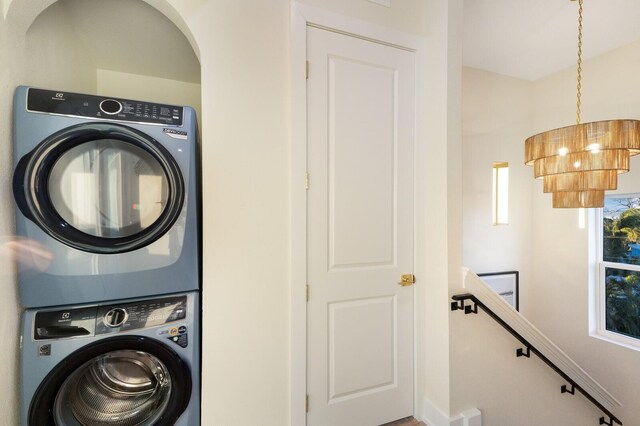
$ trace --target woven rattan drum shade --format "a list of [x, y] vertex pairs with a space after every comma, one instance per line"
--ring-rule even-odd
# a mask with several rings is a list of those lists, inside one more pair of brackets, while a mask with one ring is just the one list
[[618, 174], [617, 170], [599, 170], [595, 171], [568, 173], [564, 173], [555, 175], [543, 176], [543, 192], [548, 193], [572, 191], [603, 190], [613, 190], [617, 189], [617, 178]]
[[553, 194], [553, 208], [587, 208], [597, 206], [604, 206], [604, 190], [589, 190], [587, 191], [576, 191], [554, 192]]
[[640, 154], [640, 120], [610, 120], [578, 124], [548, 131], [527, 138], [525, 142], [525, 164], [533, 165], [535, 160], [573, 154], [595, 153], [603, 151], [616, 150], [626, 150], [632, 155]]
[[553, 206], [557, 208], [602, 207], [604, 202], [604, 190], [617, 190], [617, 174], [629, 171], [630, 157], [640, 153], [640, 120], [611, 120], [578, 124], [545, 132], [532, 136], [525, 141], [525, 164], [534, 166], [534, 177], [544, 180], [543, 191], [553, 193]]

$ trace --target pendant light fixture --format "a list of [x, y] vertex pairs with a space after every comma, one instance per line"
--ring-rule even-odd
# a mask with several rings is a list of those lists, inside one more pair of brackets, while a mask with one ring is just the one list
[[629, 171], [630, 157], [640, 153], [640, 121], [636, 120], [621, 119], [584, 123], [580, 121], [581, 106], [582, 24], [583, 0], [577, 0], [579, 4], [578, 23], [577, 99], [576, 125], [547, 131], [530, 137], [525, 141], [525, 165], [534, 165], [534, 175], [536, 179], [543, 179], [543, 192], [553, 194], [553, 208], [598, 208], [604, 206], [604, 191], [617, 189], [618, 174]]

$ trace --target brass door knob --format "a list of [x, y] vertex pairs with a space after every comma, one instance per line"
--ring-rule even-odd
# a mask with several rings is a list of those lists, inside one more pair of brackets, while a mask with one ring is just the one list
[[415, 282], [415, 276], [412, 274], [403, 274], [399, 283], [398, 284], [402, 286], [410, 286], [414, 284]]

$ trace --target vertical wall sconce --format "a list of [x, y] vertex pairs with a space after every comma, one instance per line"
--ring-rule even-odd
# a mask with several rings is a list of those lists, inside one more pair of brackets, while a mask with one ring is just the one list
[[508, 162], [493, 162], [493, 223], [495, 225], [503, 225], [508, 224], [508, 197], [509, 175], [509, 167]]
[[586, 213], [585, 208], [579, 208], [578, 211], [578, 225], [579, 229], [585, 229], [586, 227]]

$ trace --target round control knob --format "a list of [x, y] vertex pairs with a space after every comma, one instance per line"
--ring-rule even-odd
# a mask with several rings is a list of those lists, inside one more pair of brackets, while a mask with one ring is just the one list
[[122, 111], [122, 105], [119, 101], [112, 99], [105, 99], [107, 100], [103, 100], [100, 104], [100, 108], [102, 112], [109, 115], [113, 115], [117, 114]]
[[104, 323], [109, 327], [114, 328], [119, 327], [125, 323], [128, 318], [128, 314], [125, 308], [113, 308], [106, 313], [104, 317]]

